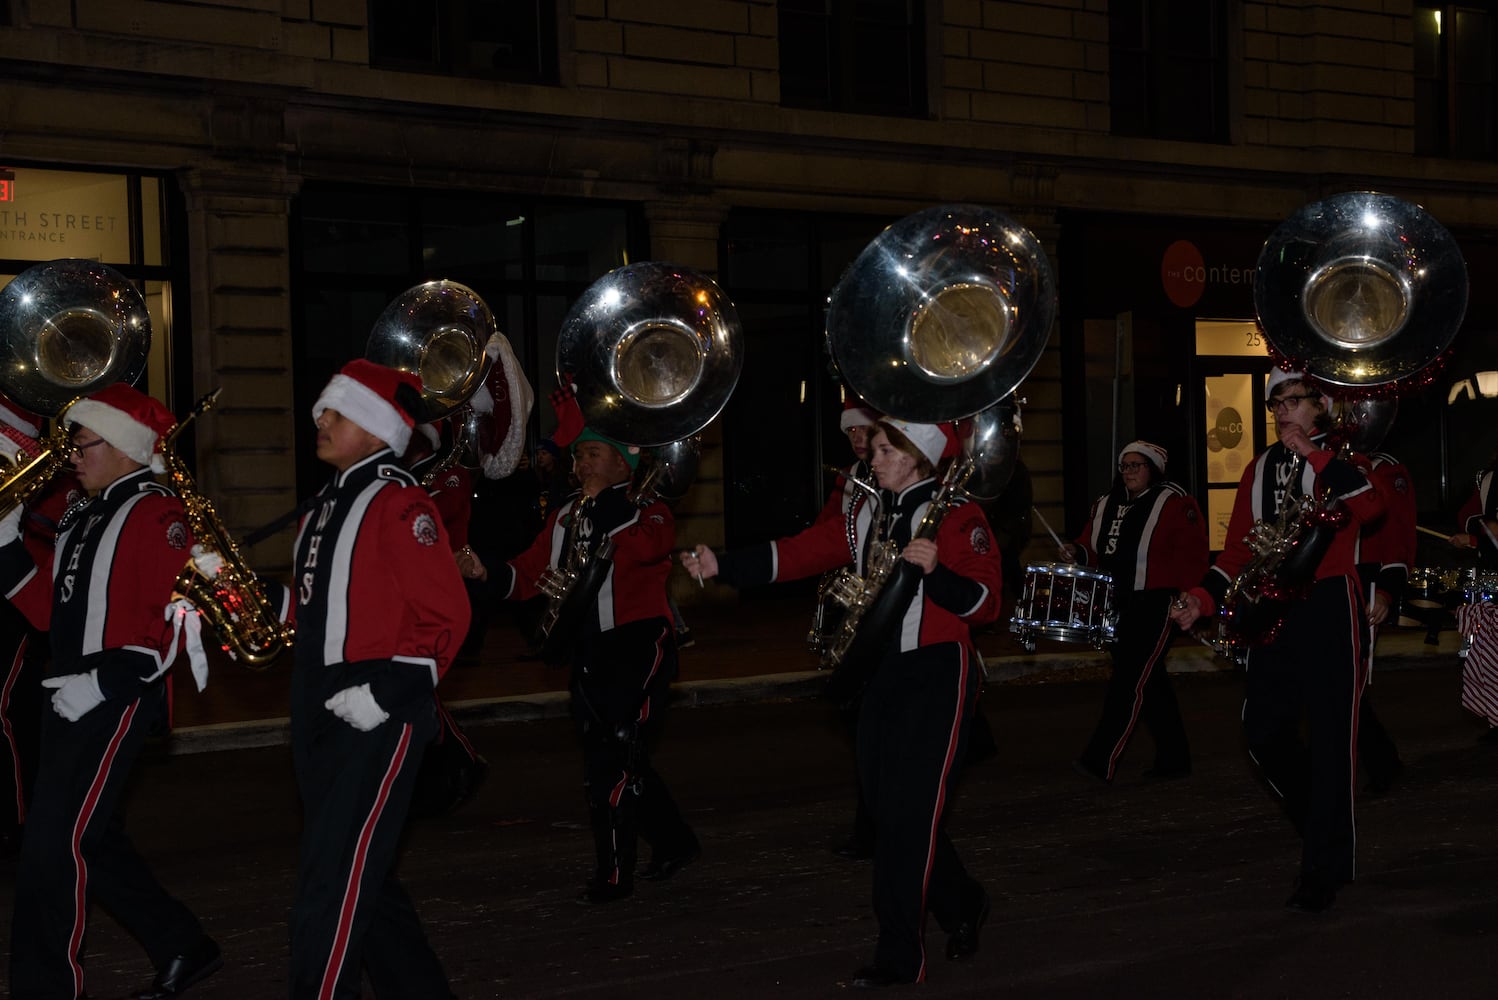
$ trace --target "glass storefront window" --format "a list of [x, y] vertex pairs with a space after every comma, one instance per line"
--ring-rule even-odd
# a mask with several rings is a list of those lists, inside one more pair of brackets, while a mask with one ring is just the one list
[[1229, 374], [1205, 378], [1205, 440], [1207, 445], [1208, 515], [1211, 548], [1215, 551], [1223, 549], [1227, 535], [1227, 524], [1239, 480], [1255, 455], [1252, 428], [1252, 406], [1255, 399], [1262, 399], [1263, 376], [1255, 374]]

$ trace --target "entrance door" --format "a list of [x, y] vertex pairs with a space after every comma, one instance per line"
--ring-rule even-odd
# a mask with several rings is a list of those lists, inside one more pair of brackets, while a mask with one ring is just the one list
[[1198, 320], [1196, 324], [1196, 413], [1203, 415], [1203, 425], [1198, 428], [1196, 464], [1204, 479], [1197, 496], [1207, 516], [1210, 548], [1217, 553], [1225, 546], [1228, 522], [1242, 472], [1267, 444], [1269, 431], [1268, 414], [1263, 402], [1266, 379], [1272, 366], [1262, 336], [1253, 320]]

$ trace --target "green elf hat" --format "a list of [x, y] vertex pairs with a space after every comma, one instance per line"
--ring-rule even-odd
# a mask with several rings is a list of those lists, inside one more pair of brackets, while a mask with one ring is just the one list
[[572, 450], [575, 457], [577, 445], [586, 441], [599, 441], [613, 448], [621, 454], [633, 472], [637, 469], [641, 456], [640, 447], [628, 445], [600, 433], [590, 427], [584, 427], [572, 444]]

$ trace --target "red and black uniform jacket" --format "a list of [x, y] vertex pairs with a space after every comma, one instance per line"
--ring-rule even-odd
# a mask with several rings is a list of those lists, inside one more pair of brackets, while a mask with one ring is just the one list
[[380, 707], [399, 719], [418, 706], [425, 706], [465, 636], [471, 614], [468, 598], [437, 509], [422, 487], [386, 449], [340, 472], [319, 494], [301, 523], [295, 545], [295, 618], [298, 629], [294, 646], [294, 708], [321, 710], [325, 699], [345, 687], [367, 683]]
[[38, 564], [23, 539], [0, 548], [0, 588], [37, 629], [50, 630], [53, 674], [81, 673], [97, 668], [99, 685], [106, 697], [128, 697], [165, 671], [175, 656], [173, 625], [164, 618], [175, 580], [188, 561], [193, 540], [177, 495], [157, 482], [148, 468], [119, 478], [87, 502], [72, 509], [61, 525], [54, 552]]
[[[469, 545], [469, 525], [472, 511], [473, 489], [472, 473], [466, 468], [455, 465], [441, 473], [426, 488], [438, 511], [454, 553]], [[436, 464], [441, 456], [435, 454], [414, 462], [411, 474], [419, 481], [424, 478], [426, 470]]]
[[641, 508], [629, 499], [627, 481], [604, 489], [590, 503], [577, 493], [549, 514], [545, 525], [529, 548], [504, 565], [495, 577], [497, 590], [506, 598], [524, 600], [537, 595], [536, 581], [547, 567], [565, 568], [569, 549], [581, 542], [590, 560], [607, 537], [615, 543], [611, 569], [600, 590], [595, 615], [589, 620], [588, 631], [607, 631], [619, 625], [671, 615], [666, 588], [675, 536], [673, 515], [663, 502], [654, 501]]
[[1204, 520], [1196, 501], [1174, 483], [1164, 482], [1152, 485], [1131, 499], [1121, 486], [1094, 501], [1087, 527], [1076, 540], [1082, 549], [1082, 562], [1108, 573], [1121, 594], [1156, 589], [1185, 590], [1199, 583], [1208, 566], [1209, 546]]
[[1253, 555], [1245, 541], [1256, 521], [1275, 519], [1286, 504], [1295, 502], [1299, 497], [1313, 494], [1339, 500], [1351, 516], [1335, 536], [1314, 573], [1314, 580], [1343, 576], [1355, 576], [1362, 525], [1377, 520], [1384, 512], [1384, 498], [1371, 482], [1366, 471], [1366, 460], [1359, 455], [1345, 461], [1324, 447], [1324, 435], [1317, 434], [1311, 440], [1320, 447], [1300, 464], [1300, 475], [1291, 482], [1295, 455], [1279, 441], [1269, 446], [1244, 470], [1230, 517], [1225, 548], [1193, 594], [1202, 600], [1202, 614], [1212, 614], [1230, 585], [1247, 566]]
[[[970, 627], [994, 621], [998, 613], [1002, 587], [1000, 555], [983, 512], [976, 504], [960, 501], [944, 517], [937, 534], [938, 566], [925, 576], [902, 621], [898, 649], [902, 652], [942, 642], [956, 642], [971, 646]], [[851, 563], [862, 577], [867, 574], [866, 565], [874, 531], [872, 504], [859, 499], [845, 518], [821, 520], [794, 536], [720, 554], [719, 577], [725, 583], [741, 587], [804, 578]], [[938, 485], [928, 478], [895, 495], [881, 491], [885, 537], [903, 549], [918, 526]]]
[[1372, 585], [1392, 603], [1402, 595], [1415, 559], [1417, 514], [1415, 497], [1407, 468], [1385, 452], [1369, 454], [1369, 479], [1383, 496], [1385, 510], [1382, 516], [1364, 526], [1360, 542], [1359, 564], [1365, 586]]

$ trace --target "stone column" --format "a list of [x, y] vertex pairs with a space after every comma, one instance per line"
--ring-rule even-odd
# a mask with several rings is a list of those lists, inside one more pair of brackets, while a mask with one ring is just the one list
[[[221, 386], [218, 404], [199, 420], [196, 433], [198, 483], [235, 539], [292, 509], [296, 505], [295, 444], [297, 431], [307, 429], [294, 420], [293, 399], [288, 212], [298, 182], [280, 170], [253, 163], [216, 163], [184, 170], [179, 177], [187, 204], [194, 398]], [[292, 526], [243, 554], [259, 569], [272, 575], [290, 570]]]

